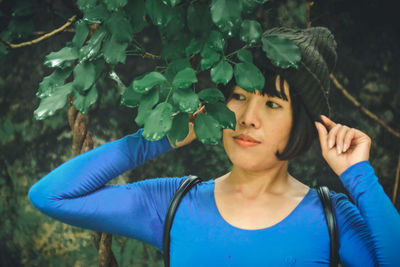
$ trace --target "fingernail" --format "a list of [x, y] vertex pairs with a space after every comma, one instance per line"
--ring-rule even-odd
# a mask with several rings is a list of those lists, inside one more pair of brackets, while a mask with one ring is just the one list
[[347, 145], [344, 145], [343, 152], [344, 154], [346, 152], [348, 148]]
[[334, 141], [330, 140], [329, 139], [328, 144], [329, 149], [331, 149], [333, 146], [333, 142]]
[[338, 145], [337, 147], [337, 154], [340, 155], [341, 153], [341, 149]]

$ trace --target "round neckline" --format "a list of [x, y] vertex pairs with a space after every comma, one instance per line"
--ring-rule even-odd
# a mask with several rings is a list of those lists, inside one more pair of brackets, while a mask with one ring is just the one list
[[303, 205], [305, 201], [309, 196], [311, 194], [312, 188], [310, 187], [307, 193], [291, 212], [284, 218], [280, 221], [275, 224], [268, 227], [257, 229], [247, 229], [238, 227], [233, 225], [227, 221], [225, 219], [221, 214], [218, 208], [215, 197], [215, 181], [211, 178], [212, 190], [210, 190], [211, 197], [213, 204], [212, 204], [215, 210], [216, 215], [220, 221], [221, 221], [226, 225], [227, 225], [231, 228], [235, 229], [235, 230], [252, 232], [263, 231], [268, 231], [280, 226], [284, 225], [286, 221], [287, 221], [292, 217], [294, 216]]

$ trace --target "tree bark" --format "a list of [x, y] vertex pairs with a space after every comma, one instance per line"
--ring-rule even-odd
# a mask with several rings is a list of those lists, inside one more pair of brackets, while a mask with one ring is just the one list
[[[88, 119], [88, 115], [84, 115], [79, 112], [72, 104], [72, 97], [68, 95], [68, 121], [72, 131], [73, 131], [73, 144], [74, 154], [78, 155], [93, 149], [93, 142], [91, 134], [87, 127], [89, 118]], [[112, 235], [104, 233], [96, 232], [92, 232], [92, 235], [96, 249], [99, 251], [99, 267], [117, 267], [118, 264], [113, 253], [111, 249], [112, 239]]]

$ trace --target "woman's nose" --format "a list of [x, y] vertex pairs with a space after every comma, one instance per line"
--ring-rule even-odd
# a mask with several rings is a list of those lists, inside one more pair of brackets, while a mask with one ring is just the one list
[[250, 127], [259, 128], [261, 123], [259, 115], [259, 107], [257, 107], [256, 103], [248, 103], [243, 109], [241, 113], [238, 120], [240, 125], [244, 127]]

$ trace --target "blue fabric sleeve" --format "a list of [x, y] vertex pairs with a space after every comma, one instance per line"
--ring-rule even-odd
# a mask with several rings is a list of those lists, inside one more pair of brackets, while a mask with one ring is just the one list
[[[341, 246], [340, 253], [341, 259], [345, 266], [360, 266], [360, 257], [360, 251], [365, 250], [369, 253], [361, 255], [374, 255], [377, 266], [400, 266], [400, 256], [398, 249], [400, 242], [400, 216], [381, 186], [378, 181], [373, 169], [368, 161], [363, 161], [352, 166], [341, 174], [340, 178], [350, 194], [356, 205], [355, 207], [343, 194], [338, 194], [339, 197], [335, 198], [337, 219], [339, 223], [338, 227], [341, 234]], [[353, 238], [357, 236], [358, 239], [365, 239], [365, 242], [359, 242], [361, 244], [367, 244], [363, 247], [353, 245], [357, 241]], [[355, 230], [360, 234], [350, 233]], [[366, 239], [370, 239], [369, 243]]]
[[65, 223], [93, 230], [125, 236], [141, 240], [151, 244], [161, 250], [162, 242], [162, 228], [168, 204], [182, 179], [178, 178], [165, 179], [165, 178], [152, 179], [125, 185], [104, 185], [117, 176], [146, 162], [172, 149], [166, 137], [156, 142], [150, 142], [142, 137], [143, 128], [134, 134], [129, 135], [119, 140], [107, 143], [99, 147], [71, 159], [58, 167], [32, 186], [29, 192], [29, 198], [35, 207], [45, 214]]

